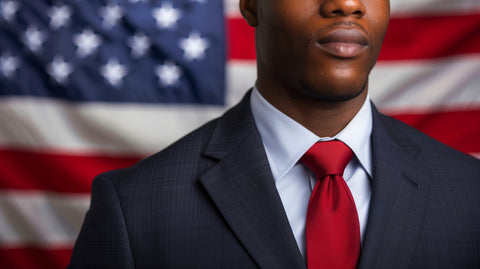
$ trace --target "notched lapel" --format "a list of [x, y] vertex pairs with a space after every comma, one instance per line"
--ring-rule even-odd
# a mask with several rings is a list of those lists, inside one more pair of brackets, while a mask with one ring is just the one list
[[[285, 213], [272, 176], [260, 136], [257, 130], [248, 104], [249, 93], [241, 103], [241, 104], [219, 122], [215, 132], [205, 152], [206, 156], [220, 160], [217, 164], [203, 175], [200, 180], [204, 187], [235, 234], [260, 268], [306, 268], [305, 262], [299, 251]], [[232, 134], [232, 128], [238, 131]]]
[[374, 128], [372, 136], [374, 166], [372, 185], [372, 197], [368, 222], [359, 268], [363, 269], [382, 268], [408, 268], [415, 250], [416, 244], [422, 225], [431, 177], [431, 172], [414, 160], [419, 152], [412, 141], [395, 132], [396, 130], [382, 122], [381, 115], [374, 109]]

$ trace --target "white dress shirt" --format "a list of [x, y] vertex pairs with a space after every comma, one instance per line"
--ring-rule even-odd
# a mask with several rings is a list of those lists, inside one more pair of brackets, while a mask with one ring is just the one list
[[345, 169], [343, 176], [354, 198], [359, 218], [361, 239], [362, 239], [366, 228], [371, 194], [370, 178], [372, 174], [371, 153], [372, 114], [370, 101], [368, 97], [362, 107], [356, 115], [344, 129], [334, 137], [319, 137], [274, 107], [259, 92], [255, 86], [250, 99], [252, 112], [258, 129], [262, 139], [275, 182], [278, 191], [291, 227], [300, 251], [304, 257], [306, 253], [305, 234], [305, 228], [307, 209], [310, 196], [317, 180], [312, 171], [299, 161], [306, 151], [315, 143], [319, 141], [325, 141], [337, 139], [345, 143], [353, 152], [354, 156]]

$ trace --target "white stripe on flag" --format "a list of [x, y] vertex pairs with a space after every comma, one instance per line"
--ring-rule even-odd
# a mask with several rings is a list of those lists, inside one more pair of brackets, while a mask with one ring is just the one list
[[393, 16], [406, 14], [409, 16], [416, 14], [426, 15], [425, 14], [453, 14], [467, 13], [474, 12], [480, 10], [480, 0], [460, 0], [462, 1], [454, 0], [391, 0], [391, 12]]
[[22, 148], [31, 150], [74, 151], [84, 154], [106, 153], [121, 154], [145, 155], [163, 148], [189, 132], [195, 127], [220, 114], [224, 109], [223, 107], [151, 105], [137, 104], [109, 104], [101, 103], [77, 105], [56, 100], [20, 97], [22, 98], [5, 98], [0, 101], [0, 126], [3, 126], [5, 131], [0, 133], [0, 146]]
[[246, 91], [254, 86], [256, 80], [257, 74], [256, 63], [255, 61], [241, 60], [232, 60], [228, 62], [227, 71], [227, 87], [228, 91], [227, 98], [227, 103], [228, 107], [229, 107], [237, 103], [242, 98]]
[[461, 56], [444, 59], [417, 61], [379, 62], [372, 72], [370, 77], [369, 90], [372, 98], [379, 107], [386, 111], [408, 113], [428, 112], [428, 109], [434, 109], [438, 110], [440, 106], [444, 112], [453, 109], [459, 109], [463, 110], [471, 108], [476, 108], [480, 107], [480, 96], [478, 86], [480, 83], [480, 54], [474, 55]]
[[73, 194], [63, 195], [51, 193], [24, 191], [0, 191], [0, 235], [0, 247], [16, 247], [25, 245], [51, 248], [56, 247], [71, 247], [75, 240], [82, 224], [85, 213], [88, 208], [90, 195], [79, 195]]

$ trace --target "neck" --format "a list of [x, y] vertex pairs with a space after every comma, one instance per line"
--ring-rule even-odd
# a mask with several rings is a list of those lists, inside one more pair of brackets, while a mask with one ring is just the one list
[[291, 118], [296, 121], [315, 134], [320, 137], [332, 137], [339, 133], [353, 118], [361, 108], [367, 97], [367, 89], [363, 90], [358, 96], [349, 100], [338, 102], [331, 102], [319, 100], [296, 91], [283, 90], [280, 88], [265, 87], [257, 81], [258, 89], [265, 99], [282, 112]]

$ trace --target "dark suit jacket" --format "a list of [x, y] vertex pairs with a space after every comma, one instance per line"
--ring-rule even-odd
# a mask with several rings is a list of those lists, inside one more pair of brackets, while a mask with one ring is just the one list
[[[262, 142], [251, 113], [248, 94], [243, 101], [220, 118], [208, 123], [164, 150], [141, 161], [132, 167], [99, 175], [94, 181], [92, 191], [92, 202], [73, 252], [70, 268], [296, 268], [307, 268], [298, 249], [274, 183]], [[460, 153], [393, 119], [383, 115], [373, 108], [373, 172], [371, 208], [359, 265], [361, 269], [384, 268], [480, 268], [480, 161]]]

